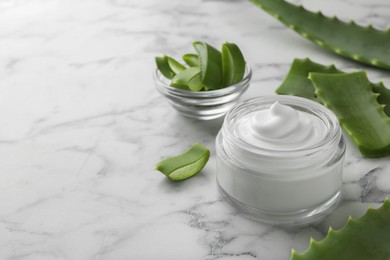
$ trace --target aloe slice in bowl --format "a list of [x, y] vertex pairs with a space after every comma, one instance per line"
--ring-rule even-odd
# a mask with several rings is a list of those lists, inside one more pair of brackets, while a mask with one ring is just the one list
[[170, 57], [167, 56], [167, 60], [170, 67], [172, 71], [176, 74], [177, 74], [181, 72], [186, 69], [186, 67], [174, 59]]
[[199, 56], [195, 54], [190, 54], [190, 53], [188, 54], [184, 54], [182, 58], [185, 62], [188, 65], [192, 67], [195, 66], [200, 66]]
[[168, 62], [168, 57], [165, 55], [161, 57], [156, 57], [155, 60], [158, 70], [162, 73], [161, 74], [165, 76], [166, 78], [171, 79], [175, 76], [175, 74], [171, 68]]
[[199, 91], [203, 89], [203, 83], [201, 79], [201, 75], [199, 70], [199, 73], [195, 74], [194, 77], [192, 77], [188, 83], [188, 87], [193, 91]]
[[221, 53], [216, 49], [205, 42], [195, 41], [193, 45], [197, 52], [200, 59], [201, 76], [203, 83], [207, 88], [212, 90], [214, 89], [218, 89], [222, 87], [222, 60]]
[[223, 86], [229, 86], [234, 84], [240, 81], [243, 77], [245, 72], [245, 68], [246, 64], [243, 56], [239, 48], [236, 44], [232, 43], [225, 42], [222, 46], [222, 66], [223, 82]]
[[[199, 91], [202, 87], [203, 86], [201, 80], [200, 82], [200, 86], [197, 85], [197, 77], [200, 77], [200, 68], [198, 67], [191, 67], [186, 69], [175, 75], [176, 76], [172, 79], [171, 86], [182, 89], [197, 91]], [[190, 85], [190, 81], [191, 83], [191, 88]]]
[[171, 180], [175, 181], [179, 181], [187, 179], [193, 176], [202, 170], [206, 164], [208, 160], [210, 155], [210, 151], [206, 147], [199, 143], [196, 143], [186, 151], [180, 155], [165, 159], [160, 162], [155, 166], [156, 170], [160, 171], [165, 175]]

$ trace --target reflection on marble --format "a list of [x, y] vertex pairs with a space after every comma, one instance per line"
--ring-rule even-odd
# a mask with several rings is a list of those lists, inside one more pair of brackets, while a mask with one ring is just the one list
[[[0, 249], [0, 259], [288, 259], [291, 247], [302, 250], [307, 247], [310, 237], [321, 239], [329, 226], [340, 227], [349, 215], [360, 216], [370, 203], [377, 207], [390, 192], [389, 158], [372, 160], [362, 158], [357, 150], [348, 142], [343, 188], [344, 202], [326, 221], [318, 225], [292, 230], [268, 226], [245, 219], [219, 197], [215, 181], [214, 140], [223, 120], [200, 122], [179, 116], [155, 90], [152, 77], [154, 55], [165, 53], [175, 56], [191, 51], [190, 43], [198, 38], [219, 46], [225, 39], [239, 44], [253, 69], [253, 83], [243, 98], [272, 94], [285, 75], [294, 57], [310, 57], [317, 61], [327, 63], [336, 62], [342, 69], [353, 70], [365, 67], [329, 53], [301, 38], [247, 1], [211, 0], [170, 1], [100, 0], [0, 0]], [[211, 148], [212, 157], [202, 173], [185, 182], [172, 184], [152, 166], [164, 157], [181, 152], [197, 140]], [[390, 4], [385, 0], [365, 1], [361, 0], [325, 1], [302, 1], [311, 10], [321, 9], [326, 14], [338, 14], [342, 19], [356, 18], [360, 24], [372, 23], [379, 28], [385, 28], [390, 21]], [[390, 78], [387, 72], [367, 68], [371, 79], [383, 79], [390, 87]]]

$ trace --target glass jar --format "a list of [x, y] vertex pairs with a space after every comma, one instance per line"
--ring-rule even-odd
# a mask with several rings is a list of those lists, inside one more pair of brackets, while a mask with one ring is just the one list
[[[272, 224], [291, 225], [302, 225], [320, 221], [335, 209], [340, 199], [340, 190], [342, 183], [343, 162], [345, 151], [345, 142], [337, 118], [334, 113], [323, 106], [311, 100], [292, 96], [266, 96], [247, 100], [238, 104], [227, 113], [222, 127], [216, 139], [217, 169], [217, 181], [220, 191], [229, 202], [245, 213], [260, 221]], [[307, 113], [319, 119], [323, 124], [325, 134], [313, 144], [307, 147], [296, 149], [274, 149], [259, 147], [245, 141], [236, 129], [240, 119], [250, 113], [270, 108], [276, 101], [283, 105], [287, 105], [299, 111]]]

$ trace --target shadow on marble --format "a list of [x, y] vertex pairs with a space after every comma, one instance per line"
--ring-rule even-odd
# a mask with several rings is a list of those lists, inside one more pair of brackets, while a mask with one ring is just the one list
[[201, 127], [203, 131], [204, 130], [210, 135], [215, 137], [218, 133], [223, 123], [224, 117], [217, 118], [212, 120], [199, 120], [191, 118], [186, 117], [181, 115], [177, 112], [176, 113], [176, 117], [173, 118], [173, 123], [177, 123], [179, 125], [191, 126], [196, 127]]
[[205, 185], [206, 184], [210, 181], [210, 175], [212, 175], [207, 173], [209, 172], [204, 169], [198, 173], [190, 178], [182, 181], [172, 181], [167, 178], [163, 178], [158, 184], [158, 189], [162, 191], [160, 192], [168, 193], [185, 192], [192, 187], [196, 187]]

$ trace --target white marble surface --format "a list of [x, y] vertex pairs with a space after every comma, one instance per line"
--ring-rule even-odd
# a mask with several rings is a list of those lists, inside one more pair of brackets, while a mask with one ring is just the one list
[[[200, 122], [179, 116], [155, 90], [153, 83], [154, 56], [164, 53], [176, 56], [191, 50], [191, 41], [199, 39], [218, 45], [226, 40], [238, 43], [252, 67], [254, 75], [252, 85], [243, 98], [272, 94], [285, 75], [294, 57], [309, 57], [320, 62], [336, 64], [346, 70], [358, 69], [362, 66], [328, 53], [289, 30], [249, 2], [242, 0], [192, 0], [188, 1], [126, 0], [0, 0], [0, 259], [190, 259], [288, 259], [292, 246], [300, 251], [307, 247], [310, 237], [320, 240], [329, 226], [339, 227], [349, 215], [360, 216], [371, 202], [377, 207], [390, 192], [390, 159], [370, 160], [362, 158], [354, 147], [348, 142], [343, 188], [344, 202], [323, 224], [289, 231], [246, 220], [218, 196], [215, 180], [214, 140], [222, 121]], [[211, 148], [212, 155], [209, 163], [199, 175], [183, 183], [172, 183], [152, 168], [162, 158], [182, 151], [198, 140]], [[302, 1], [310, 9], [321, 9], [326, 14], [338, 14], [342, 19], [356, 18], [361, 24], [371, 23], [383, 29], [390, 21], [390, 4], [385, 0], [366, 1], [362, 0]], [[390, 86], [390, 72], [369, 69], [369, 78], [382, 79]]]

